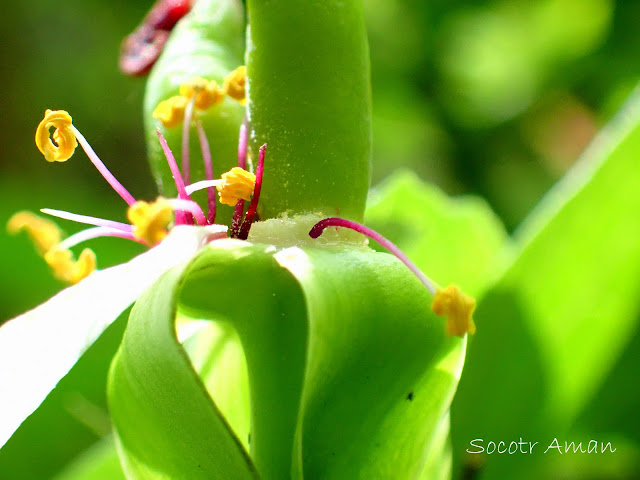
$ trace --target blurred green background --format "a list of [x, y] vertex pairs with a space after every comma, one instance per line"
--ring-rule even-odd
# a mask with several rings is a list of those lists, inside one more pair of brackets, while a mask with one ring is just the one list
[[[640, 2], [604, 0], [474, 1], [366, 0], [372, 63], [374, 115], [374, 185], [401, 166], [410, 168], [451, 195], [476, 194], [485, 198], [512, 233], [546, 191], [571, 166], [599, 128], [611, 118], [640, 79], [640, 45], [637, 41]], [[26, 0], [5, 3], [0, 21], [0, 86], [2, 150], [0, 154], [0, 223], [4, 225], [14, 211], [49, 207], [124, 221], [126, 206], [104, 181], [81, 152], [65, 164], [47, 164], [34, 146], [33, 135], [45, 108], [65, 108], [109, 168], [136, 197], [151, 199], [156, 193], [145, 158], [141, 115], [144, 80], [125, 77], [116, 68], [121, 40], [134, 29], [150, 7], [151, 0], [112, 0], [58, 1]], [[57, 282], [24, 236], [12, 237], [0, 229], [0, 322], [42, 302], [64, 286]], [[92, 241], [101, 267], [120, 262], [142, 250], [119, 238]], [[625, 472], [638, 472], [637, 445], [610, 466]], [[637, 377], [612, 376], [605, 385], [612, 397], [637, 381]], [[595, 418], [586, 428], [597, 426], [597, 404], [584, 414]], [[81, 228], [69, 222], [59, 222], [69, 234]], [[638, 335], [626, 354], [634, 361]], [[613, 472], [606, 478], [636, 478]]]
[[[421, 177], [442, 187], [449, 194], [478, 193], [486, 198], [511, 231], [547, 190], [571, 165], [599, 127], [611, 116], [636, 83], [640, 69], [640, 47], [635, 40], [640, 3], [605, 0], [556, 0], [499, 2], [396, 0], [365, 0], [370, 36], [373, 77], [374, 123], [374, 184], [402, 165], [414, 169]], [[5, 3], [0, 24], [2, 61], [0, 68], [1, 101], [0, 224], [15, 210], [48, 207], [124, 220], [124, 206], [81, 153], [65, 164], [46, 164], [32, 142], [35, 128], [46, 108], [65, 108], [114, 174], [140, 198], [154, 198], [154, 188], [145, 159], [141, 114], [144, 80], [125, 77], [116, 68], [120, 42], [138, 24], [152, 3], [147, 0], [114, 0], [59, 1], [29, 0]], [[6, 319], [49, 297], [61, 285], [53, 280], [23, 237], [8, 237], [4, 232], [0, 235], [3, 269], [0, 278], [0, 319]], [[109, 265], [139, 250], [118, 239], [94, 242], [101, 266]], [[61, 222], [68, 233], [78, 229], [76, 225]]]

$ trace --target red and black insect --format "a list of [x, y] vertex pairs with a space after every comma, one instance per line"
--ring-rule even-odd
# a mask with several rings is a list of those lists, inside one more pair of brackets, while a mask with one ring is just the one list
[[170, 32], [178, 21], [190, 11], [192, 5], [195, 0], [157, 0], [157, 1], [136, 30], [123, 40], [119, 62], [119, 67], [123, 73], [133, 76], [141, 76], [148, 72], [159, 56]]

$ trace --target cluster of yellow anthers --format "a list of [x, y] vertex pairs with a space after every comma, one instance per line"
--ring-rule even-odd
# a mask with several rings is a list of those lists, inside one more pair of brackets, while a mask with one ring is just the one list
[[180, 94], [160, 102], [153, 112], [153, 117], [160, 120], [166, 128], [171, 128], [180, 124], [183, 120], [188, 103], [193, 99], [195, 109], [200, 110], [205, 110], [222, 102], [225, 96], [229, 96], [244, 105], [246, 101], [245, 93], [246, 77], [246, 66], [240, 66], [225, 77], [223, 85], [219, 86], [215, 81], [210, 81], [201, 77], [197, 77], [180, 86]]
[[7, 226], [8, 232], [14, 234], [24, 231], [29, 235], [36, 247], [47, 263], [53, 270], [56, 277], [66, 282], [76, 283], [90, 274], [96, 267], [96, 258], [94, 252], [89, 249], [84, 249], [81, 253], [78, 260], [74, 260], [72, 252], [68, 249], [58, 248], [62, 238], [62, 232], [54, 222], [37, 216], [29, 212], [22, 211], [17, 213], [10, 218]]

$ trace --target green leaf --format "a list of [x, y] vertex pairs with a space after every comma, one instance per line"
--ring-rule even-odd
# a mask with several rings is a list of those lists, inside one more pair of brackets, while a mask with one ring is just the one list
[[[499, 282], [481, 302], [477, 311], [478, 333], [470, 348], [468, 364], [455, 403], [452, 420], [456, 454], [462, 454], [472, 438], [507, 439], [516, 436], [558, 436], [567, 431], [591, 399], [638, 327], [640, 276], [640, 197], [637, 193], [640, 176], [637, 159], [640, 148], [640, 93], [636, 92], [623, 111], [596, 139], [578, 164], [547, 196], [518, 232], [519, 254]], [[499, 469], [508, 467], [495, 459], [487, 465], [487, 477], [495, 478]], [[526, 478], [512, 471], [510, 477]]]
[[119, 458], [114, 441], [113, 436], [107, 436], [94, 445], [80, 456], [62, 472], [54, 477], [53, 480], [125, 480], [126, 478], [121, 467]]
[[442, 449], [441, 433], [462, 366], [465, 343], [457, 338], [445, 338], [444, 320], [429, 312], [430, 297], [420, 282], [394, 257], [349, 244], [327, 246], [279, 248], [269, 245], [222, 239], [207, 246], [189, 266], [166, 275], [136, 304], [120, 351], [112, 367], [109, 398], [117, 434], [132, 478], [175, 478], [177, 471], [189, 478], [251, 478], [252, 470], [243, 450], [193, 370], [175, 336], [174, 317], [179, 295], [181, 312], [193, 318], [206, 318], [232, 326], [244, 347], [249, 377], [251, 401], [250, 455], [261, 479], [304, 478], [350, 479], [357, 478], [420, 478], [432, 449]]
[[94, 273], [78, 284], [67, 288], [42, 305], [4, 324], [0, 329], [0, 382], [3, 392], [10, 392], [0, 397], [0, 445], [4, 445], [18, 427], [42, 402], [59, 381], [113, 321], [161, 274], [173, 266], [192, 257], [215, 226], [207, 229], [187, 228], [176, 228], [160, 245], [124, 264]]

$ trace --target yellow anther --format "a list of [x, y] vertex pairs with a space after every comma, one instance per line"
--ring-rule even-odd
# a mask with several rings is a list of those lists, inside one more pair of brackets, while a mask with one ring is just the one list
[[189, 99], [183, 96], [174, 96], [159, 103], [157, 107], [154, 110], [152, 116], [162, 122], [165, 127], [170, 128], [174, 127], [180, 124], [184, 117], [184, 112]]
[[[77, 145], [76, 138], [72, 126], [72, 120], [70, 115], [64, 110], [46, 110], [44, 118], [38, 125], [35, 136], [35, 142], [37, 147], [48, 162], [63, 162], [69, 159], [73, 154]], [[50, 127], [55, 129], [52, 136], [55, 144], [51, 141], [50, 134]]]
[[134, 227], [133, 232], [134, 236], [151, 246], [155, 245], [164, 239], [168, 235], [167, 228], [172, 219], [172, 208], [163, 197], [158, 197], [156, 201], [152, 203], [140, 201], [129, 207], [127, 214], [129, 220]]
[[201, 77], [196, 77], [180, 86], [180, 95], [189, 99], [190, 99], [195, 95], [194, 107], [200, 110], [205, 110], [209, 108], [213, 105], [221, 103], [223, 100], [226, 92], [214, 81], [209, 81]]
[[456, 335], [462, 337], [467, 333], [474, 334], [476, 329], [472, 316], [476, 307], [476, 303], [474, 299], [466, 295], [455, 285], [451, 285], [443, 289], [438, 289], [434, 298], [432, 305], [432, 311], [438, 315], [447, 317], [447, 321], [446, 330], [448, 335]]
[[243, 106], [246, 102], [245, 92], [246, 78], [246, 66], [240, 66], [225, 77], [223, 85], [223, 88], [229, 96], [239, 101]]
[[91, 274], [96, 268], [96, 257], [94, 252], [89, 249], [84, 249], [81, 253], [77, 261], [73, 258], [73, 254], [70, 250], [59, 248], [54, 246], [44, 256], [46, 262], [53, 270], [55, 276], [61, 280], [74, 284], [80, 281]]
[[7, 224], [7, 229], [9, 233], [16, 234], [22, 231], [26, 231], [30, 238], [32, 240], [40, 254], [43, 254], [59, 243], [62, 237], [62, 232], [58, 226], [52, 221], [38, 216], [30, 212], [22, 211], [13, 215], [9, 220]]
[[221, 175], [222, 183], [216, 186], [218, 192], [220, 197], [220, 202], [234, 207], [239, 199], [249, 200], [254, 190], [256, 179], [255, 175], [239, 167], [234, 167], [229, 171]]

